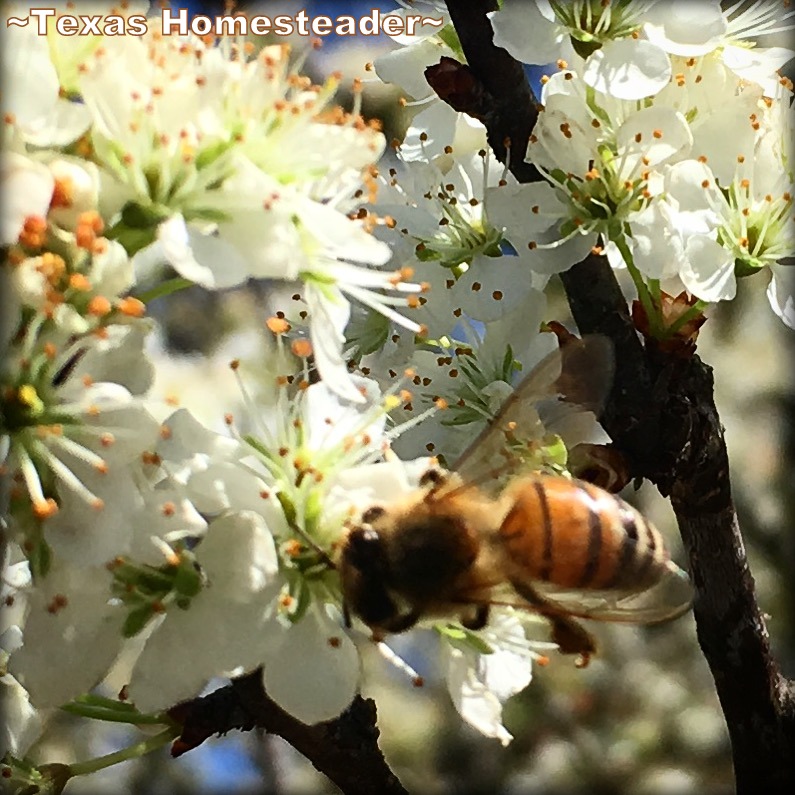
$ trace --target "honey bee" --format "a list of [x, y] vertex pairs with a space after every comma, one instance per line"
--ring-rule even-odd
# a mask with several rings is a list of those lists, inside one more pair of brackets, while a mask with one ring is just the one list
[[[421, 477], [419, 488], [396, 502], [368, 507], [345, 537], [338, 560], [347, 623], [354, 614], [371, 629], [375, 638], [408, 630], [423, 618], [457, 617], [463, 626], [475, 630], [485, 627], [492, 605], [509, 605], [535, 611], [550, 620], [553, 638], [563, 653], [578, 654], [577, 665], [585, 666], [596, 649], [594, 639], [577, 619], [651, 624], [673, 619], [690, 609], [693, 589], [686, 574], [670, 559], [660, 533], [630, 504], [600, 487], [562, 475], [522, 470], [539, 418], [533, 407], [542, 396], [557, 395], [558, 399], [595, 408], [605, 395], [612, 376], [612, 349], [603, 337], [570, 341], [531, 372], [501, 408], [494, 420], [466, 450], [450, 473], [433, 467]], [[500, 486], [495, 495], [484, 484], [483, 472]], [[590, 387], [583, 387], [577, 371], [589, 371]]]

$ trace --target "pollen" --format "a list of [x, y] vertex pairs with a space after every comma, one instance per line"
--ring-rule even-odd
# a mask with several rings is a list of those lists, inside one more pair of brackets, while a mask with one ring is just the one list
[[167, 517], [171, 517], [175, 515], [176, 511], [176, 504], [172, 501], [166, 501], [161, 507], [161, 511], [163, 516]]
[[110, 313], [112, 309], [110, 301], [104, 296], [97, 295], [90, 300], [87, 308], [88, 314], [98, 317], [103, 317]]
[[40, 216], [27, 216], [24, 221], [22, 231], [19, 236], [19, 243], [24, 246], [31, 248], [39, 248], [44, 245], [47, 226], [46, 219]]
[[129, 296], [122, 299], [117, 302], [117, 309], [123, 314], [129, 317], [141, 318], [145, 313], [145, 304], [139, 299]]
[[284, 544], [282, 548], [285, 555], [293, 558], [298, 556], [302, 550], [302, 545], [297, 539], [289, 539]]
[[47, 612], [54, 615], [58, 613], [68, 605], [68, 598], [63, 594], [55, 594], [47, 607]]
[[92, 288], [91, 282], [85, 274], [78, 273], [74, 273], [69, 276], [69, 285], [71, 288], [81, 292], [89, 292]]
[[313, 350], [310, 340], [303, 338], [292, 341], [291, 350], [293, 354], [301, 358], [307, 358], [312, 355]]
[[55, 515], [60, 508], [53, 498], [47, 498], [43, 501], [38, 501], [34, 502], [32, 507], [33, 513], [36, 518], [41, 520], [49, 518]]
[[66, 208], [72, 206], [74, 198], [74, 184], [72, 179], [68, 177], [62, 177], [55, 180], [53, 192], [50, 204], [50, 208]]
[[341, 644], [340, 638], [336, 636], [328, 637], [328, 645], [332, 648], [339, 648]]
[[172, 438], [172, 431], [170, 427], [165, 425], [161, 425], [159, 432], [160, 438], [164, 440], [168, 440]]
[[274, 317], [267, 318], [266, 323], [267, 328], [274, 334], [279, 335], [286, 333], [290, 330], [290, 324], [282, 317]]

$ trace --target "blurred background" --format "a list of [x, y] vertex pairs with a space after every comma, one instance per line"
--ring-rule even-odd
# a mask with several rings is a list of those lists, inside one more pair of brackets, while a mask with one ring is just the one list
[[[511, 794], [552, 793], [636, 794], [727, 793], [733, 790], [729, 741], [710, 673], [699, 649], [691, 614], [671, 624], [652, 628], [595, 626], [603, 652], [583, 671], [561, 656], [535, 672], [532, 684], [506, 704], [504, 724], [516, 739], [507, 749], [467, 728], [454, 709], [446, 691], [435, 638], [418, 630], [393, 645], [425, 677], [425, 687], [417, 689], [373, 652], [365, 662], [364, 695], [377, 701], [382, 748], [390, 765], [409, 791], [437, 795], [487, 792]], [[795, 333], [785, 328], [770, 310], [765, 296], [766, 274], [740, 281], [738, 300], [712, 308], [698, 340], [698, 351], [715, 370], [716, 400], [726, 430], [735, 499], [762, 610], [768, 614], [772, 646], [785, 675], [795, 677], [795, 477], [795, 392], [790, 361]], [[164, 328], [153, 349], [159, 371], [156, 389], [163, 398], [175, 393], [204, 421], [220, 429], [224, 412], [238, 400], [233, 378], [220, 379], [233, 355], [255, 362], [262, 352], [262, 299], [269, 286], [260, 284], [219, 294], [192, 288], [150, 307]], [[215, 738], [176, 761], [163, 751], [68, 784], [70, 795], [101, 793], [297, 795], [338, 791], [282, 739], [253, 732]], [[382, 119], [387, 140], [402, 134], [407, 122], [396, 88], [380, 84], [363, 66], [392, 45], [388, 39], [356, 37], [341, 44], [330, 39], [308, 59], [305, 71], [317, 81], [331, 69], [366, 80], [364, 115]], [[117, 750], [139, 738], [122, 727], [78, 720], [65, 714], [55, 717], [35, 756], [48, 762], [84, 759]], [[393, 2], [274, 2], [241, 4], [254, 13], [342, 14], [394, 9]], [[622, 495], [648, 515], [666, 537], [676, 561], [685, 563], [670, 505], [647, 483], [637, 493], [629, 489]], [[551, 285], [549, 317], [569, 323], [563, 292]], [[192, 11], [212, 15], [223, 13], [223, 2], [194, 2]], [[347, 105], [349, 96], [343, 87], [339, 102]], [[208, 377], [219, 386], [209, 395]], [[209, 312], [221, 322], [205, 323]]]

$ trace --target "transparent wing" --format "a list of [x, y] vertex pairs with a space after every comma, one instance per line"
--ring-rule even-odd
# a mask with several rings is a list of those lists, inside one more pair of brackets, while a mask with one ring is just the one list
[[537, 403], [551, 398], [581, 407], [583, 411], [598, 412], [604, 404], [613, 381], [614, 363], [612, 343], [605, 337], [593, 335], [581, 339], [573, 338], [542, 360], [521, 382], [503, 404], [497, 414], [460, 456], [452, 468], [466, 481], [480, 481], [491, 473], [508, 474], [524, 466], [534, 447], [541, 442], [546, 431], [539, 417]]
[[674, 564], [669, 562], [668, 572], [655, 584], [649, 588], [632, 590], [597, 590], [591, 591], [564, 589], [545, 582], [533, 581], [533, 588], [543, 601], [568, 616], [603, 621], [645, 624], [653, 624], [673, 619], [685, 613], [691, 608], [694, 591], [688, 575]]

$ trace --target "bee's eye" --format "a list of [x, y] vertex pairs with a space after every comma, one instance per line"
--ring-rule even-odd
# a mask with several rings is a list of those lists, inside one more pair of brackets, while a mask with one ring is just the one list
[[347, 541], [346, 554], [350, 563], [358, 569], [372, 569], [379, 566], [382, 559], [383, 547], [380, 536], [373, 529], [357, 528], [350, 533]]
[[380, 518], [385, 514], [385, 509], [381, 506], [372, 506], [363, 512], [361, 519], [362, 523], [366, 524], [370, 524]]

